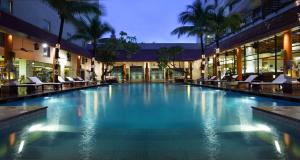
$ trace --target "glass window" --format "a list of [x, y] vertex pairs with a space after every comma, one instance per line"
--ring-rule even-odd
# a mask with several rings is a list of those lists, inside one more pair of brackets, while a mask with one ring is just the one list
[[257, 48], [256, 50], [254, 44], [249, 45], [251, 46], [246, 46], [246, 53], [245, 57], [246, 61], [243, 63], [246, 63], [246, 73], [258, 73], [257, 62]]
[[293, 58], [295, 65], [294, 73], [293, 75], [297, 76], [295, 77], [300, 77], [300, 72], [299, 74], [300, 66], [300, 28], [299, 28], [292, 30], [292, 50]]
[[268, 38], [259, 42], [259, 71], [260, 73], [264, 73], [275, 72], [275, 36]]

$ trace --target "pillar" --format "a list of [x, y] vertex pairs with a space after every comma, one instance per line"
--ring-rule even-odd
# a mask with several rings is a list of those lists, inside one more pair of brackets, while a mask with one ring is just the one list
[[9, 34], [4, 34], [4, 62], [6, 63], [7, 61], [12, 59], [12, 57], [11, 53], [13, 50], [13, 36]]
[[204, 68], [204, 79], [207, 79], [208, 77], [208, 69], [209, 61], [209, 57], [207, 57], [206, 59], [205, 57]]
[[149, 82], [150, 77], [149, 72], [149, 68], [148, 63], [146, 63], [145, 72], [145, 81], [148, 82]]
[[81, 76], [81, 72], [80, 74], [81, 70], [81, 58], [82, 57], [78, 56], [76, 62], [77, 62], [76, 65], [76, 74], [77, 76]]
[[7, 67], [6, 73], [6, 77], [8, 81], [9, 84], [10, 82], [10, 80], [15, 80], [16, 76], [15, 78], [15, 73], [11, 72], [13, 68], [13, 57], [15, 57], [11, 54], [13, 54], [13, 36], [9, 34], [4, 34], [4, 61], [5, 67]]
[[125, 63], [123, 66], [123, 81], [125, 82], [127, 79], [126, 74], [127, 76], [126, 65]]
[[193, 79], [193, 74], [192, 73], [193, 69], [192, 64], [193, 66], [193, 62], [189, 62], [189, 69], [190, 75], [190, 79]]
[[214, 55], [213, 58], [213, 76], [217, 76], [217, 66], [216, 55]]
[[241, 81], [242, 79], [242, 50], [240, 47], [236, 49], [237, 63], [237, 72], [238, 78], [237, 79]]
[[293, 64], [291, 63], [292, 57], [292, 42], [291, 31], [286, 31], [285, 33], [284, 31], [283, 40], [283, 48], [285, 52], [284, 53], [284, 73], [287, 74], [288, 74], [288, 69], [292, 67], [291, 65]]

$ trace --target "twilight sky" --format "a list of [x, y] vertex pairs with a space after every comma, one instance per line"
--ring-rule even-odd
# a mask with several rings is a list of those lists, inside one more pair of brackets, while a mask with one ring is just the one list
[[193, 37], [188, 37], [182, 36], [179, 40], [176, 35], [171, 35], [170, 32], [175, 28], [180, 25], [178, 22], [178, 14], [186, 9], [186, 5], [191, 4], [194, 0], [100, 0], [105, 7], [106, 13], [105, 17], [103, 19], [112, 25], [115, 29], [117, 34], [118, 33], [123, 30], [131, 36], [136, 36], [139, 42], [150, 43], [154, 42], [159, 43], [159, 42], [170, 43], [189, 43], [195, 43], [197, 38]]

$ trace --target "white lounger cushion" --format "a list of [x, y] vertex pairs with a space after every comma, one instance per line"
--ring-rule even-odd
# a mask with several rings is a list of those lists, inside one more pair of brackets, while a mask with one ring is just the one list
[[85, 81], [80, 77], [79, 76], [76, 78], [80, 81]]
[[256, 77], [257, 79], [257, 75], [251, 75], [243, 82], [246, 82], [251, 83]]
[[43, 83], [42, 80], [41, 82], [39, 78], [35, 77], [28, 77], [29, 80], [36, 84], [43, 84]]
[[65, 83], [65, 80], [60, 76], [58, 76], [58, 81], [61, 83]]
[[67, 80], [72, 82], [76, 81], [71, 77], [66, 77]]
[[213, 76], [208, 80], [214, 80], [216, 77], [217, 76]]
[[276, 79], [271, 82], [277, 84], [286, 82], [285, 75], [284, 74], [280, 74]]
[[251, 84], [262, 85], [270, 85], [274, 84], [275, 85], [279, 85], [285, 83], [286, 81], [284, 74], [279, 75], [276, 79], [275, 79], [271, 82], [256, 82]]

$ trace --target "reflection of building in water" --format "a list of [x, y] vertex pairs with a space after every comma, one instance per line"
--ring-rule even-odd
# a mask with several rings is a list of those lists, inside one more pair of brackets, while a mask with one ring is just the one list
[[149, 104], [151, 101], [151, 85], [149, 84], [143, 84], [146, 85], [142, 88], [144, 88], [144, 94], [143, 92], [144, 96], [144, 102], [145, 104]]

